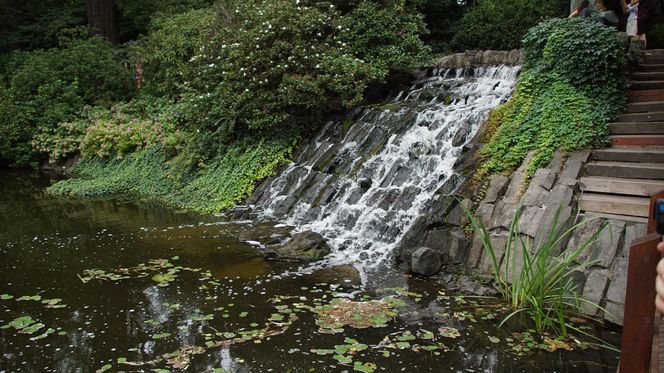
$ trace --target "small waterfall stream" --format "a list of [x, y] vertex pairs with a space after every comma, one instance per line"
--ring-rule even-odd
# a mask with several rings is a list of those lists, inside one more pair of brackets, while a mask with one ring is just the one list
[[329, 123], [309, 144], [303, 147], [292, 164], [258, 194], [255, 205], [264, 218], [279, 219], [301, 231], [312, 230], [324, 236], [334, 251], [322, 265], [353, 263], [363, 271], [369, 272], [387, 263], [395, 247], [414, 222], [430, 204], [434, 195], [454, 174], [453, 168], [461, 154], [463, 146], [471, 140], [491, 109], [506, 101], [511, 94], [519, 71], [518, 67], [499, 66], [434, 71], [429, 77], [416, 81], [410, 89], [400, 93], [388, 104], [377, 107], [363, 107], [353, 112], [346, 121]]

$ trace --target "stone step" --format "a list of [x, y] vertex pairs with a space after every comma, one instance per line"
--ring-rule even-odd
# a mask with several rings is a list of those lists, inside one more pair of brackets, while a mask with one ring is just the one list
[[631, 75], [631, 79], [637, 81], [661, 80], [664, 80], [664, 71], [651, 71], [647, 72], [636, 72]]
[[631, 80], [629, 84], [630, 90], [645, 90], [660, 89], [664, 89], [664, 80], [649, 80], [645, 81], [639, 80]]
[[618, 121], [623, 122], [651, 122], [664, 121], [664, 111], [648, 111], [650, 112], [639, 113], [635, 113], [623, 114], [618, 117]]
[[649, 214], [649, 206], [650, 200], [646, 197], [620, 196], [608, 194], [596, 193], [584, 193], [579, 202], [579, 209], [582, 211], [596, 213], [622, 215], [633, 216], [647, 218]]
[[631, 113], [641, 113], [653, 111], [664, 111], [664, 101], [653, 101], [649, 102], [642, 102], [630, 103], [626, 105], [626, 112]]
[[644, 55], [648, 56], [649, 55], [664, 55], [664, 49], [660, 49], [662, 48], [658, 49], [649, 49], [644, 51]]
[[587, 220], [595, 218], [601, 218], [615, 220], [619, 220], [640, 223], [647, 223], [649, 218], [643, 217], [613, 214], [589, 212], [586, 212], [584, 215]]
[[608, 125], [609, 129], [609, 133], [613, 135], [630, 134], [664, 134], [664, 122], [617, 122], [615, 123], [611, 123]]
[[641, 90], [637, 90], [629, 89], [627, 92], [629, 102], [643, 102], [660, 101], [664, 101], [664, 89]]
[[640, 64], [637, 68], [638, 73], [639, 72], [653, 72], [664, 71], [664, 63], [660, 64], [647, 64], [643, 63], [645, 64]]
[[607, 161], [630, 162], [660, 163], [660, 162], [664, 163], [664, 148], [655, 147], [655, 148], [629, 147], [612, 147], [612, 148], [593, 150], [591, 158], [596, 161]]
[[613, 145], [618, 146], [647, 146], [645, 147], [654, 146], [664, 146], [664, 135], [614, 135], [608, 136]]
[[664, 163], [623, 162], [609, 161], [593, 161], [586, 164], [584, 171], [586, 177], [591, 176], [632, 179], [664, 180]]
[[580, 177], [579, 184], [581, 190], [591, 192], [638, 196], [648, 197], [653, 194], [664, 191], [664, 180], [634, 179], [628, 179], [609, 177], [602, 177], [595, 176], [591, 177]]
[[664, 62], [664, 55], [658, 54], [646, 54], [643, 58], [643, 63], [646, 64], [663, 64]]

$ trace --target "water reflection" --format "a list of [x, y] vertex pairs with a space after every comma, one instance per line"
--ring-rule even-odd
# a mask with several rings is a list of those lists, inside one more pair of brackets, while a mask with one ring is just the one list
[[[0, 372], [93, 372], [110, 363], [111, 370], [148, 371], [154, 368], [173, 368], [173, 359], [189, 372], [206, 372], [218, 367], [234, 372], [304, 372], [313, 369], [317, 372], [353, 371], [353, 365], [341, 364], [330, 355], [316, 355], [311, 349], [333, 349], [349, 337], [373, 347], [352, 356], [357, 361], [376, 363], [381, 371], [518, 372], [540, 371], [573, 372], [614, 370], [617, 355], [606, 351], [583, 351], [530, 354], [519, 358], [503, 346], [488, 342], [488, 336], [506, 337], [508, 330], [496, 330], [494, 321], [467, 322], [454, 317], [454, 310], [469, 310], [440, 294], [441, 285], [412, 278], [388, 267], [368, 286], [361, 289], [357, 270], [350, 266], [330, 268], [308, 274], [297, 273], [298, 265], [263, 261], [259, 248], [242, 242], [247, 231], [268, 229], [250, 222], [228, 223], [217, 217], [184, 214], [150, 204], [135, 204], [117, 200], [89, 201], [54, 198], [42, 193], [50, 179], [29, 174], [0, 171], [0, 292], [14, 297], [0, 301], [0, 326], [27, 314], [54, 332], [38, 341], [35, 334], [20, 334], [14, 328], [0, 329]], [[347, 329], [343, 334], [320, 334], [312, 309], [330, 302], [333, 298], [378, 299], [395, 291], [386, 289], [402, 288], [419, 294], [403, 297], [406, 303], [396, 321], [383, 328]], [[449, 346], [449, 352], [415, 352], [408, 349], [389, 351], [387, 358], [375, 348], [387, 336], [402, 332], [427, 330], [436, 333], [440, 326], [455, 327], [461, 334], [458, 339], [435, 338]], [[108, 275], [159, 258], [168, 259], [169, 265], [114, 281], [103, 277], [86, 279], [84, 270], [97, 269]], [[153, 276], [167, 273], [168, 268], [181, 268], [165, 286]], [[63, 308], [49, 308], [41, 300], [62, 299]], [[39, 300], [18, 301], [19, 296], [39, 296]], [[183, 357], [172, 354], [177, 351], [195, 351]], [[122, 360], [146, 366], [122, 365]], [[297, 319], [289, 322], [292, 313]]]

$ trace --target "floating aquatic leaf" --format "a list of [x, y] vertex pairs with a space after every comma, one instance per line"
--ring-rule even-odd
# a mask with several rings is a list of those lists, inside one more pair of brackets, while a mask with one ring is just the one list
[[14, 298], [14, 296], [9, 294], [1, 294], [0, 296], [0, 300], [8, 300]]
[[284, 316], [278, 313], [273, 313], [268, 320], [271, 321], [282, 321], [284, 320]]
[[325, 355], [334, 354], [335, 350], [327, 349], [311, 349], [311, 353], [312, 352], [319, 355]]
[[377, 368], [376, 364], [372, 363], [364, 363], [357, 361], [356, 360], [353, 367], [355, 371], [369, 373], [373, 373], [376, 368]]
[[35, 323], [20, 330], [19, 333], [28, 334], [33, 334], [46, 326], [42, 323]]
[[493, 343], [500, 343], [500, 338], [493, 336], [488, 336], [489, 341]]
[[420, 330], [418, 333], [418, 337], [425, 340], [430, 340], [434, 339], [434, 334], [432, 331], [424, 330]]
[[168, 284], [176, 279], [176, 275], [172, 273], [159, 273], [155, 275], [152, 278], [153, 281], [158, 283], [158, 286], [168, 286]]
[[571, 346], [567, 343], [563, 341], [555, 339], [552, 339], [548, 337], [544, 337], [544, 343], [546, 346], [545, 350], [552, 352], [557, 350], [562, 349], [569, 351], [573, 350]]
[[320, 331], [326, 333], [337, 332], [345, 326], [356, 328], [383, 327], [398, 314], [392, 298], [383, 298], [385, 299], [360, 302], [353, 301], [346, 299], [335, 299], [327, 305], [317, 306], [311, 310], [318, 315], [316, 323], [320, 328]]
[[209, 314], [205, 315], [196, 315], [192, 317], [192, 320], [195, 321], [204, 321], [211, 320], [215, 317], [214, 316], [213, 314]]
[[451, 338], [457, 338], [460, 336], [460, 332], [456, 328], [450, 327], [441, 327], [439, 330], [440, 334], [444, 337]]
[[411, 346], [409, 342], [396, 342], [395, 344], [397, 348], [402, 349], [410, 348], [410, 346]]
[[125, 357], [121, 357], [117, 358], [117, 363], [121, 364], [125, 364], [127, 362], [127, 358]]
[[39, 295], [35, 295], [31, 296], [22, 296], [17, 299], [19, 301], [39, 301], [41, 300], [41, 296]]
[[152, 337], [153, 339], [157, 340], [171, 336], [171, 333], [164, 332], [166, 333], [158, 333], [153, 335]]
[[112, 367], [112, 365], [110, 364], [106, 364], [101, 367], [101, 368], [96, 371], [98, 373], [102, 373], [111, 369]]
[[230, 371], [220, 368], [215, 368], [214, 370], [213, 368], [213, 373], [231, 373]]
[[338, 354], [333, 356], [333, 359], [337, 360], [340, 363], [344, 364], [348, 364], [352, 363], [352, 357], [343, 355], [341, 355]]

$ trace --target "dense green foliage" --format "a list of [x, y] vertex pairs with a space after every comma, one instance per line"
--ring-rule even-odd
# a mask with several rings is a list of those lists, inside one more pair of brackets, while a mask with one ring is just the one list
[[489, 132], [484, 140], [488, 143], [482, 149], [480, 155], [484, 162], [476, 176], [481, 179], [488, 173], [508, 171], [520, 165], [530, 151], [536, 152], [527, 168], [531, 175], [538, 168], [546, 165], [556, 149], [569, 151], [586, 147], [602, 145], [607, 139], [607, 122], [621, 111], [624, 104], [625, 72], [626, 62], [621, 39], [610, 29], [593, 22], [578, 20], [559, 19], [543, 23], [531, 29], [523, 41], [527, 60], [511, 101], [496, 110], [489, 119]]
[[78, 0], [34, 0], [30, 1], [14, 0], [0, 0], [0, 54], [17, 49], [35, 49], [39, 48], [46, 49], [56, 47], [63, 31], [85, 25], [85, 2]]
[[33, 152], [31, 145], [32, 139], [39, 134], [53, 132], [59, 123], [72, 122], [85, 105], [102, 105], [125, 97], [130, 90], [129, 71], [123, 67], [120, 57], [110, 44], [97, 37], [61, 37], [59, 48], [14, 53], [9, 63], [10, 76], [2, 97], [4, 114], [0, 118], [0, 159], [8, 160], [13, 164], [24, 165], [37, 160], [38, 153]]
[[478, 0], [464, 13], [462, 18], [455, 26], [456, 31], [452, 43], [457, 50], [474, 49], [483, 49], [506, 50], [519, 48], [521, 39], [531, 27], [535, 26], [539, 22], [551, 18], [565, 16], [569, 8], [569, 2], [565, 0], [534, 1], [530, 0]]
[[330, 2], [269, 0], [240, 2], [229, 5], [219, 5], [213, 35], [201, 52], [192, 57], [195, 74], [189, 78], [188, 91], [185, 97], [187, 121], [202, 134], [206, 149], [212, 144], [225, 143], [240, 134], [272, 129], [278, 126], [311, 126], [316, 124], [321, 116], [360, 103], [367, 85], [383, 80], [391, 68], [413, 67], [426, 56], [427, 49], [418, 36], [424, 29], [421, 17], [412, 5], [405, 5], [400, 1], [375, 2], [362, 1], [344, 13]]
[[133, 153], [121, 159], [116, 158], [104, 159], [93, 157], [84, 158], [74, 169], [74, 173], [81, 178], [67, 180], [57, 183], [48, 190], [52, 193], [87, 197], [102, 197], [116, 194], [129, 193], [156, 198], [172, 205], [201, 212], [216, 212], [230, 207], [252, 192], [258, 180], [272, 175], [277, 165], [282, 164], [289, 158], [295, 143], [293, 138], [270, 139], [250, 138], [228, 147], [204, 165], [193, 165], [187, 162], [185, 153], [173, 159], [169, 158], [160, 144]]
[[[144, 85], [134, 98], [129, 89], [114, 97], [92, 97], [72, 94], [72, 102], [66, 101], [68, 111], [37, 130], [25, 133], [26, 154], [47, 154], [53, 161], [73, 153], [81, 153], [82, 161], [75, 171], [82, 179], [64, 181], [54, 186], [51, 192], [87, 196], [99, 196], [126, 192], [154, 196], [175, 205], [202, 211], [217, 211], [227, 208], [251, 191], [257, 181], [271, 174], [278, 165], [286, 162], [300, 133], [315, 130], [326, 116], [361, 103], [367, 86], [382, 82], [391, 70], [416, 67], [427, 59], [429, 50], [420, 38], [426, 27], [413, 1], [337, 1], [333, 2], [269, 0], [238, 1], [228, 0], [207, 8], [193, 9], [178, 15], [162, 13], [151, 18], [149, 33], [125, 48], [129, 69], [118, 58], [112, 62], [128, 76], [137, 62], [143, 66]], [[66, 46], [46, 52], [36, 51], [25, 54], [32, 59], [45, 54], [65, 53]], [[83, 78], [62, 84], [69, 89], [89, 86]], [[107, 92], [121, 92], [104, 84], [100, 77], [96, 86]], [[0, 97], [14, 99], [14, 87], [10, 83], [8, 93]], [[74, 46], [94, 39], [80, 38], [72, 39]], [[23, 96], [30, 104], [38, 96], [28, 94]], [[127, 2], [118, 4], [123, 12], [131, 5]], [[98, 67], [102, 73], [114, 70], [106, 67]], [[89, 92], [84, 88], [73, 92]], [[119, 85], [123, 79], [113, 79]]]
[[214, 10], [205, 8], [177, 15], [161, 16], [153, 20], [150, 33], [131, 46], [131, 55], [135, 62], [142, 63], [145, 82], [143, 93], [159, 96], [165, 96], [176, 98], [182, 93], [182, 87], [185, 77], [191, 77], [195, 72], [195, 64], [190, 64], [190, 59], [203, 47], [211, 28], [214, 17]]

